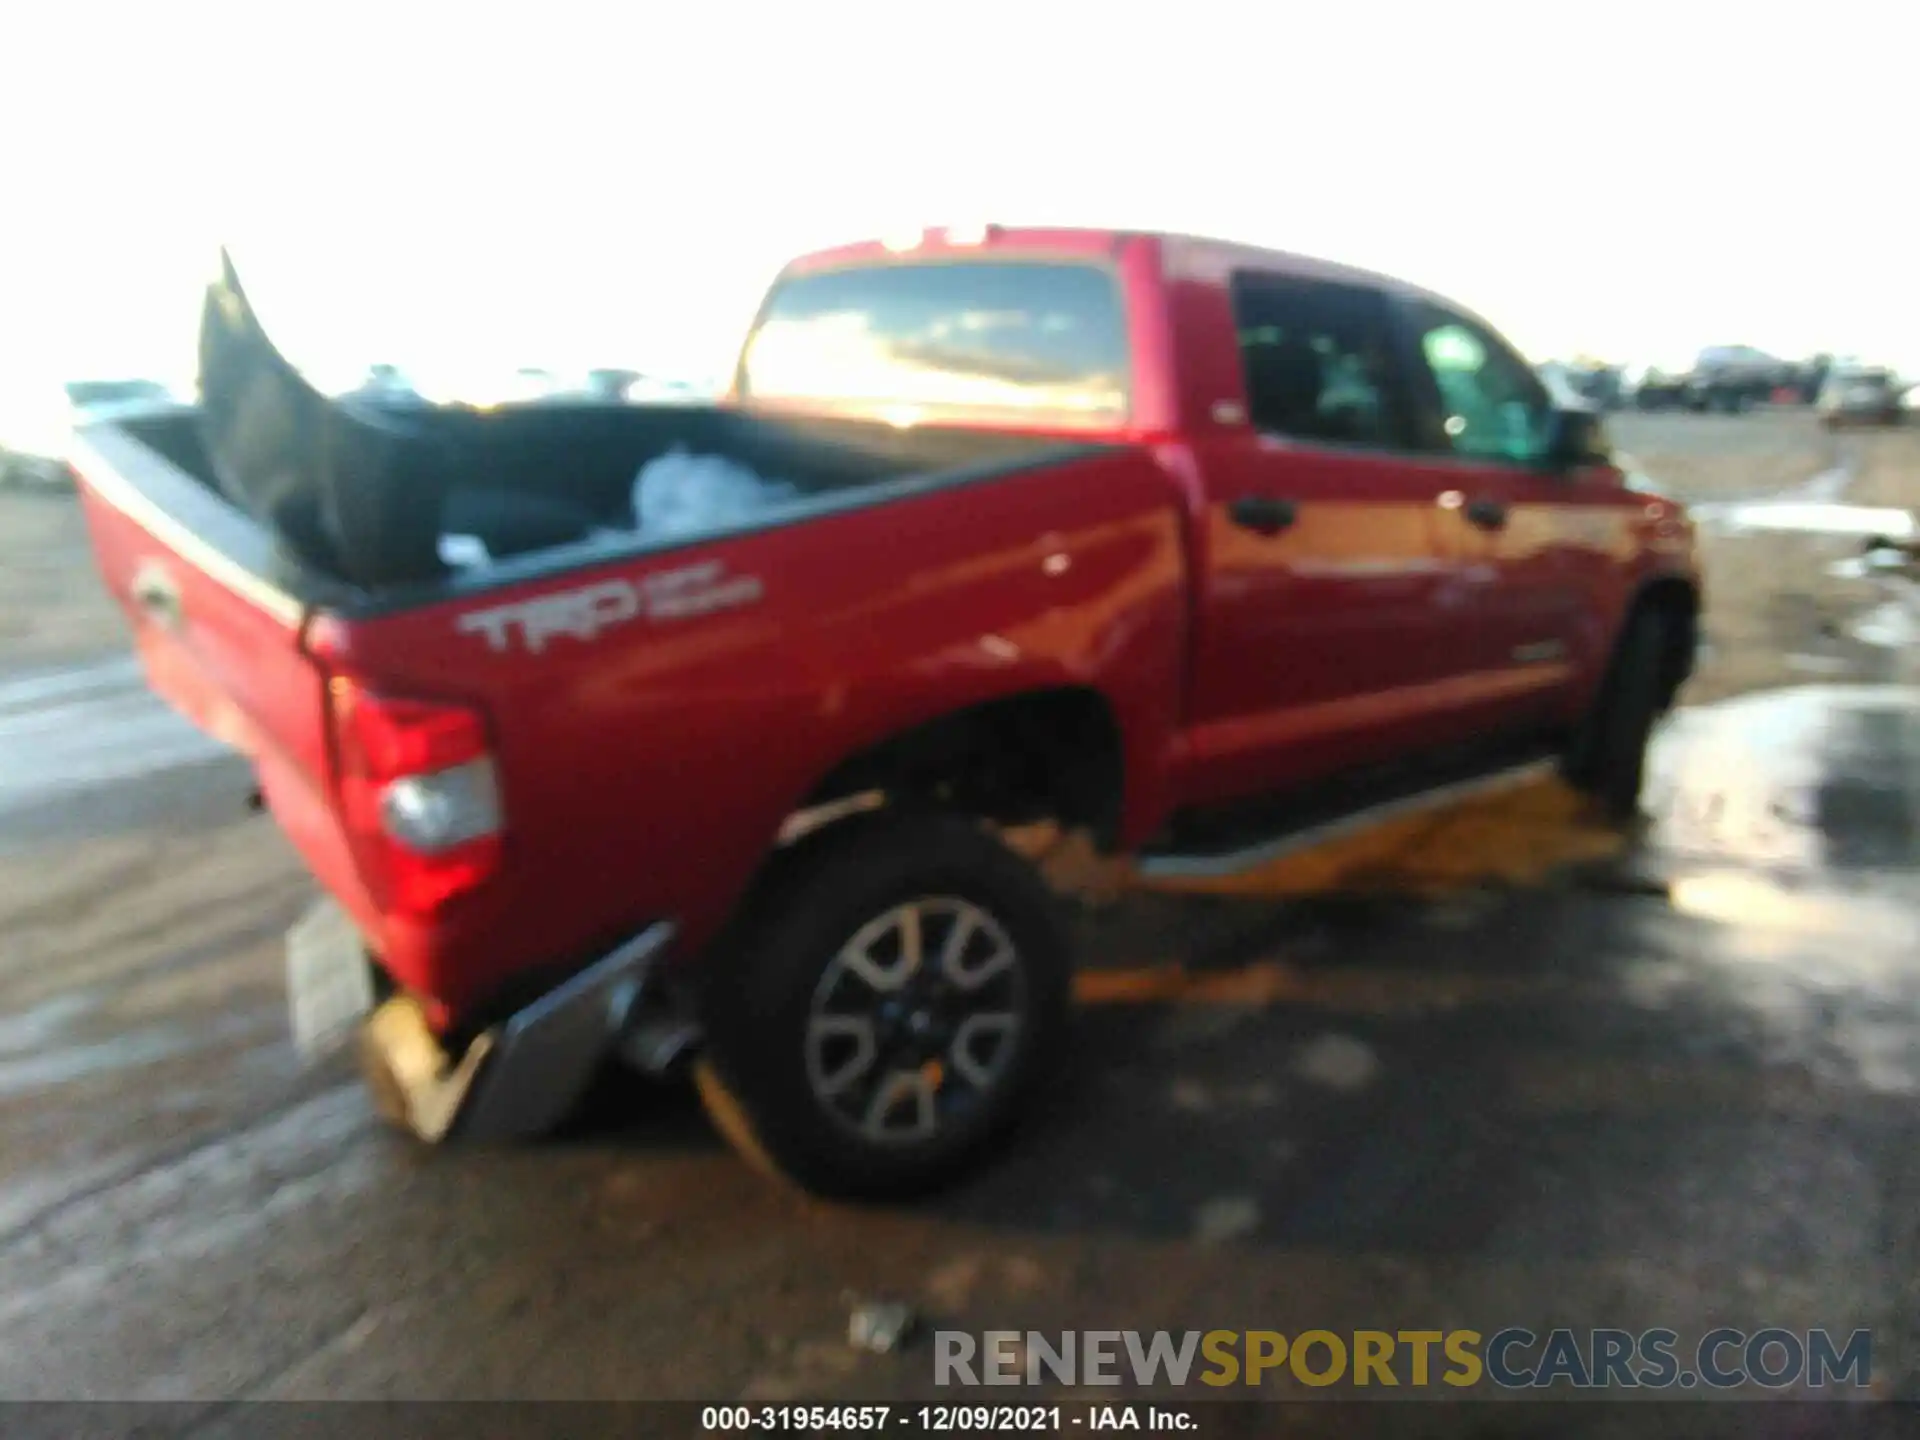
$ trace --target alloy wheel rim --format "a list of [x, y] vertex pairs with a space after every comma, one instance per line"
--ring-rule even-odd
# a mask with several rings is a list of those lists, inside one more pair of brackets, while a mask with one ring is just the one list
[[894, 905], [859, 928], [830, 960], [814, 990], [804, 1040], [807, 1080], [816, 1103], [841, 1127], [867, 1143], [885, 1146], [926, 1143], [983, 1105], [1010, 1070], [1026, 1022], [1027, 982], [1021, 955], [1002, 925], [983, 907], [956, 897], [924, 897]]

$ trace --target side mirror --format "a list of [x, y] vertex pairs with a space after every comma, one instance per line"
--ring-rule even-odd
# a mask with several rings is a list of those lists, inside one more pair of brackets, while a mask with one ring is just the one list
[[1549, 463], [1558, 468], [1571, 469], [1612, 462], [1612, 452], [1602, 415], [1590, 409], [1568, 407], [1555, 410], [1550, 421], [1547, 451]]

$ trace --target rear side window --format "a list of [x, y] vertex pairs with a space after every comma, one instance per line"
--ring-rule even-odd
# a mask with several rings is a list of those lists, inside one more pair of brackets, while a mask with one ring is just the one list
[[883, 408], [1063, 415], [1109, 424], [1125, 417], [1128, 405], [1128, 344], [1117, 279], [1104, 267], [1062, 261], [897, 262], [789, 277], [776, 284], [746, 351], [740, 375], [743, 396]]
[[1397, 365], [1386, 305], [1382, 296], [1361, 287], [1276, 276], [1242, 275], [1235, 278], [1232, 289], [1250, 420], [1256, 429], [1304, 440], [1385, 449], [1411, 449], [1401, 368]]

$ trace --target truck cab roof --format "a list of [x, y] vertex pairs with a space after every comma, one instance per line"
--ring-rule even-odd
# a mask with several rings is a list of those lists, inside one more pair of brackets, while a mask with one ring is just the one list
[[1499, 329], [1460, 304], [1399, 279], [1325, 259], [1195, 235], [1118, 228], [935, 227], [818, 250], [794, 259], [773, 279], [739, 354], [727, 401], [783, 413], [878, 413], [898, 423], [942, 422], [1017, 426], [1140, 438], [1228, 420], [1242, 384], [1238, 352], [1215, 343], [1233, 333], [1234, 289], [1243, 276], [1315, 283], [1441, 307], [1496, 334]]
[[1078, 227], [1008, 227], [991, 225], [963, 227], [930, 227], [893, 237], [864, 239], [816, 251], [794, 259], [780, 272], [785, 276], [894, 261], [949, 259], [983, 255], [998, 259], [1051, 256], [1116, 257], [1135, 244], [1146, 243], [1158, 249], [1168, 274], [1197, 279], [1225, 279], [1237, 270], [1251, 269], [1368, 287], [1412, 298], [1441, 301], [1459, 310], [1457, 302], [1390, 275], [1305, 254], [1182, 232]]

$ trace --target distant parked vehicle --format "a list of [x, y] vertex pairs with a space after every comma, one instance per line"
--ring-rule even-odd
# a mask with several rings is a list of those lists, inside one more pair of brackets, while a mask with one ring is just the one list
[[587, 393], [603, 399], [616, 400], [626, 400], [634, 386], [645, 377], [639, 372], [630, 369], [610, 367], [600, 367], [587, 370], [583, 387]]
[[1682, 371], [1650, 367], [1620, 386], [1624, 398], [1636, 408], [1644, 410], [1680, 410], [1736, 414], [1775, 399], [1780, 387], [1794, 388], [1794, 368], [1750, 346], [1720, 346], [1703, 349], [1690, 370]]
[[1800, 404], [1815, 405], [1825, 387], [1826, 381], [1835, 368], [1832, 355], [1821, 354], [1786, 367], [1787, 375], [1782, 384]]
[[379, 363], [370, 366], [358, 387], [350, 393], [351, 398], [373, 401], [385, 406], [416, 407], [430, 403], [419, 393], [418, 387], [400, 368], [391, 364]]
[[66, 448], [69, 436], [77, 425], [98, 420], [112, 420], [150, 408], [175, 404], [177, 399], [166, 385], [150, 379], [80, 380], [54, 387], [38, 398], [32, 393], [7, 405], [0, 419], [0, 482], [57, 485], [67, 480]]
[[167, 386], [157, 381], [145, 379], [71, 381], [64, 388], [69, 405], [77, 418], [82, 417], [88, 422], [159, 404], [172, 404], [175, 398]]
[[1772, 399], [1775, 390], [1788, 376], [1790, 369], [1774, 357], [1747, 346], [1710, 347], [1701, 352], [1686, 383], [1687, 409], [1738, 414]]
[[1548, 362], [1539, 367], [1542, 378], [1549, 386], [1572, 401], [1602, 411], [1618, 409], [1624, 405], [1627, 388], [1624, 368], [1585, 360], [1570, 362]]
[[586, 370], [579, 378], [560, 381], [545, 399], [554, 403], [595, 401], [638, 404], [691, 403], [708, 397], [708, 393], [680, 381], [664, 379], [625, 367], [597, 367]]
[[1657, 368], [1650, 368], [1644, 371], [1632, 387], [1633, 402], [1637, 409], [1653, 411], [1691, 408], [1688, 376], [1664, 371]]
[[1899, 425], [1905, 420], [1909, 390], [1899, 382], [1891, 371], [1882, 367], [1849, 367], [1834, 371], [1818, 396], [1817, 408], [1822, 424], [1830, 430], [1846, 425]]
[[1626, 395], [1624, 367], [1616, 365], [1593, 366], [1577, 377], [1578, 386], [1582, 394], [1601, 410], [1616, 410], [1624, 407]]

